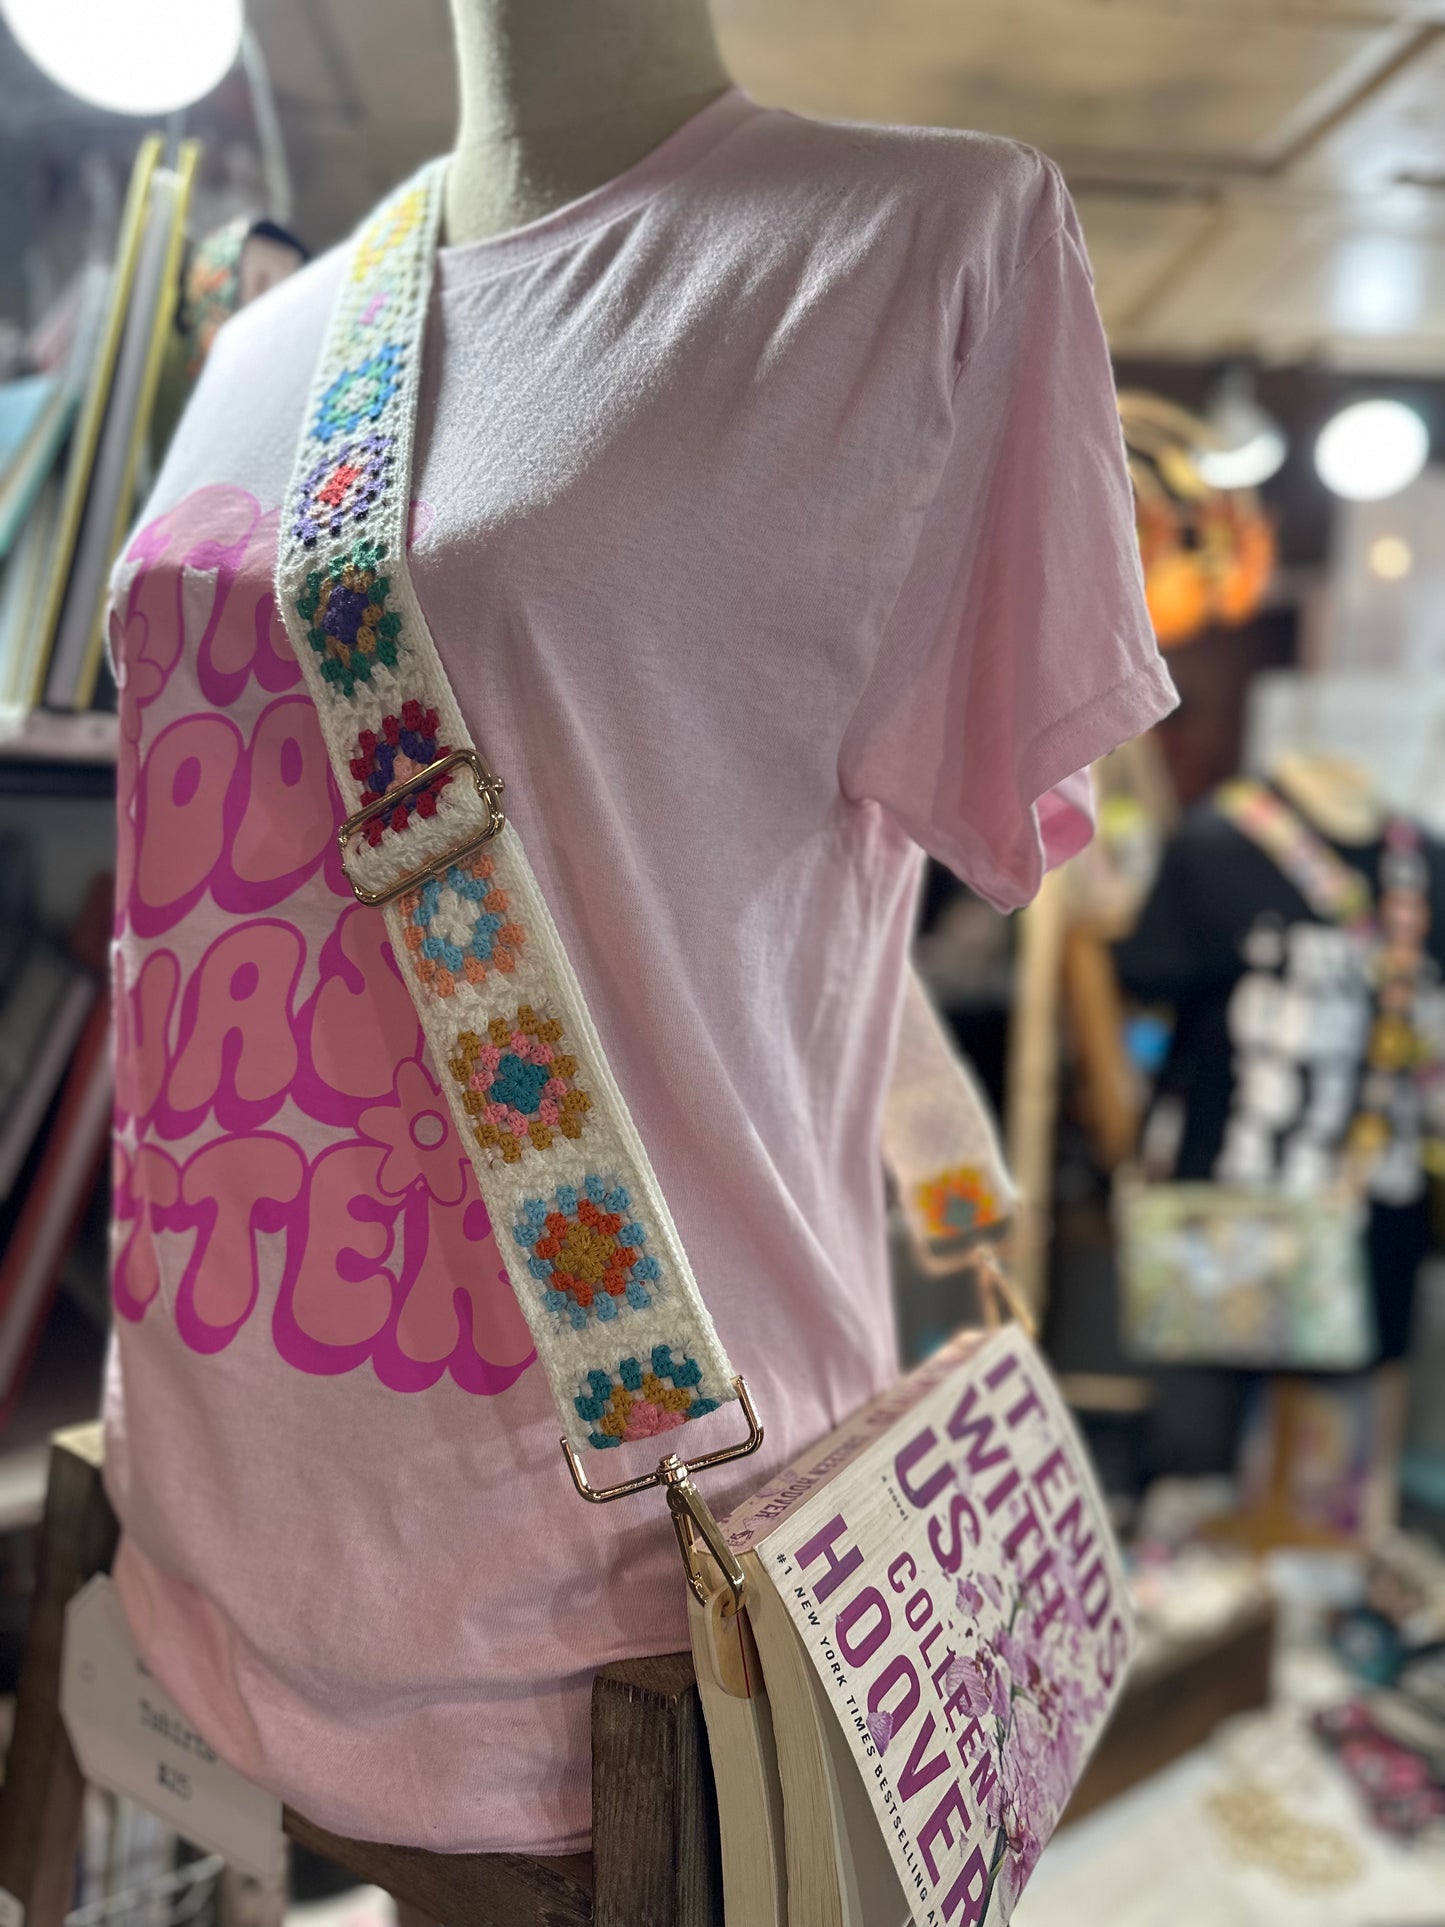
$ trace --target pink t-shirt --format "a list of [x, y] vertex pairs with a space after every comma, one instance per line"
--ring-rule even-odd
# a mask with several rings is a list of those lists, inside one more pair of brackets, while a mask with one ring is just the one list
[[[473, 735], [495, 766], [729, 1353], [748, 1376], [769, 1430], [763, 1454], [708, 1482], [719, 1511], [880, 1387], [895, 1370], [877, 1138], [923, 846], [1002, 906], [1019, 905], [1090, 830], [1081, 768], [1173, 705], [1146, 618], [1108, 362], [1073, 213], [1056, 170], [1025, 147], [963, 134], [814, 123], [729, 92], [623, 177], [522, 230], [444, 252], [426, 346], [411, 533], [414, 582]], [[111, 637], [121, 688], [115, 1343], [107, 1393], [107, 1480], [125, 1528], [117, 1579], [143, 1654], [201, 1731], [241, 1770], [335, 1831], [445, 1849], [576, 1851], [589, 1837], [589, 1681], [604, 1661], [686, 1645], [682, 1582], [668, 1517], [656, 1496], [593, 1509], [571, 1493], [549, 1396], [380, 919], [349, 897], [334, 850], [341, 809], [270, 586], [303, 404], [343, 261], [333, 252], [225, 326], [115, 581]], [[737, 1435], [734, 1406], [689, 1428], [693, 1452]], [[652, 1465], [655, 1447], [610, 1453], [609, 1480]]]

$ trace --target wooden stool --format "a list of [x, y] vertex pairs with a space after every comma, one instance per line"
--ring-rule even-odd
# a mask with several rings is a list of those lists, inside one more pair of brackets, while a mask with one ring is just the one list
[[[613, 1664], [597, 1675], [592, 1700], [594, 1843], [591, 1855], [545, 1858], [506, 1854], [454, 1855], [340, 1839], [287, 1808], [283, 1823], [288, 1836], [448, 1927], [722, 1927], [721, 1875], [711, 1771], [691, 1656], [680, 1654]], [[92, 1576], [109, 1569], [119, 1529], [101, 1482], [101, 1428], [94, 1424], [55, 1435], [36, 1584], [17, 1696], [15, 1727], [0, 1795], [0, 1886], [23, 1905], [25, 1927], [58, 1927], [71, 1906], [84, 1786], [59, 1713], [59, 1680], [66, 1604]]]

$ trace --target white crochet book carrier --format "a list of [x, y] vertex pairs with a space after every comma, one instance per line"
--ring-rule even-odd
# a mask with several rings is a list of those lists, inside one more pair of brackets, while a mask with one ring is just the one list
[[[695, 1602], [705, 1606], [721, 1583], [721, 1612], [734, 1619], [755, 1588], [689, 1475], [756, 1450], [764, 1435], [743, 1380], [726, 1354], [556, 928], [504, 805], [505, 784], [470, 738], [409, 578], [406, 533], [423, 333], [435, 259], [446, 163], [433, 163], [396, 192], [361, 229], [345, 267], [308, 406], [284, 518], [276, 578], [277, 604], [318, 713], [336, 785], [352, 811], [338, 829], [343, 865], [357, 898], [382, 915], [556, 1403], [575, 1489], [594, 1503], [664, 1487]], [[923, 1213], [930, 1143], [939, 1142], [936, 1224], [948, 1245], [1001, 1219], [1010, 1194], [995, 1143], [965, 1072], [930, 1015], [901, 1059], [929, 1100], [927, 1125], [910, 1131], [895, 1105], [890, 1132], [902, 1150], [904, 1207]], [[1060, 1467], [1088, 1498], [1056, 1560], [1074, 1633], [1087, 1615], [1083, 1559], [1104, 1557], [1115, 1596], [1123, 1587], [1081, 1450], [1056, 1395], [1046, 1391], [1029, 1408], [1029, 1465], [991, 1482], [996, 1524], [979, 1535], [968, 1583], [1002, 1597], [1020, 1544], [1025, 1471]], [[917, 1817], [937, 1879], [908, 1889], [917, 1921], [1005, 1919], [1013, 1898], [1004, 1822], [993, 1824], [987, 1881], [977, 1879], [979, 1844], [951, 1805]], [[666, 1434], [739, 1401], [747, 1435], [690, 1461], [667, 1451], [654, 1472], [599, 1488], [591, 1483], [581, 1454]], [[949, 1349], [926, 1382], [977, 1449], [972, 1401], [999, 1403], [999, 1333]], [[795, 1811], [786, 1866], [797, 1873], [789, 1911], [796, 1927], [814, 1927], [833, 1916], [843, 1849], [825, 1856], [820, 1884], [796, 1856], [804, 1834]], [[838, 1479], [868, 1468], [915, 1409], [912, 1381], [859, 1414], [854, 1429], [870, 1450], [836, 1454]], [[912, 1541], [873, 1510], [864, 1519], [857, 1560], [882, 1578]], [[1107, 1684], [1096, 1684], [1067, 1756], [1075, 1773], [1122, 1676], [1122, 1656]], [[1029, 1841], [1052, 1826], [1057, 1786], [1035, 1799], [1031, 1783], [1010, 1796]], [[1026, 1356], [1028, 1384], [1046, 1384], [1046, 1369], [1018, 1325], [1008, 1331], [1010, 1371]], [[823, 1467], [804, 1482], [813, 1502], [839, 1496]], [[956, 1579], [949, 1623], [979, 1620]], [[910, 1832], [875, 1813], [894, 1860]], [[1093, 1653], [1095, 1627], [1072, 1647], [1075, 1672]], [[956, 1207], [979, 1194], [994, 1202], [965, 1223]], [[999, 1759], [1011, 1759], [1012, 1718], [995, 1737]], [[764, 1831], [751, 1849], [776, 1858], [781, 1844]], [[867, 1826], [868, 1803], [857, 1787], [848, 1809]], [[783, 1674], [786, 1646], [772, 1638], [773, 1666]], [[890, 1700], [896, 1728], [912, 1716]], [[950, 1803], [966, 1800], [955, 1772]]]

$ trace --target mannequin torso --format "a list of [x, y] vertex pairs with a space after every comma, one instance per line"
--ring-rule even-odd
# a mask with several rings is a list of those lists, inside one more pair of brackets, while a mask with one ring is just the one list
[[625, 171], [732, 84], [717, 48], [705, 0], [451, 0], [460, 87], [459, 130], [446, 188], [445, 240], [453, 244], [488, 238], [543, 216]]

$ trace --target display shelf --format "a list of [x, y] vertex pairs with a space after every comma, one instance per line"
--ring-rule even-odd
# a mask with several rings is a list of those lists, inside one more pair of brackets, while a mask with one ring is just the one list
[[0, 1434], [0, 1536], [37, 1526], [43, 1511], [52, 1434], [59, 1429], [94, 1420], [99, 1410], [105, 1338], [84, 1314], [63, 1295], [56, 1300], [13, 1412]]
[[118, 717], [105, 712], [61, 713], [37, 709], [26, 712], [0, 710], [0, 794], [106, 798], [114, 796], [118, 738]]

